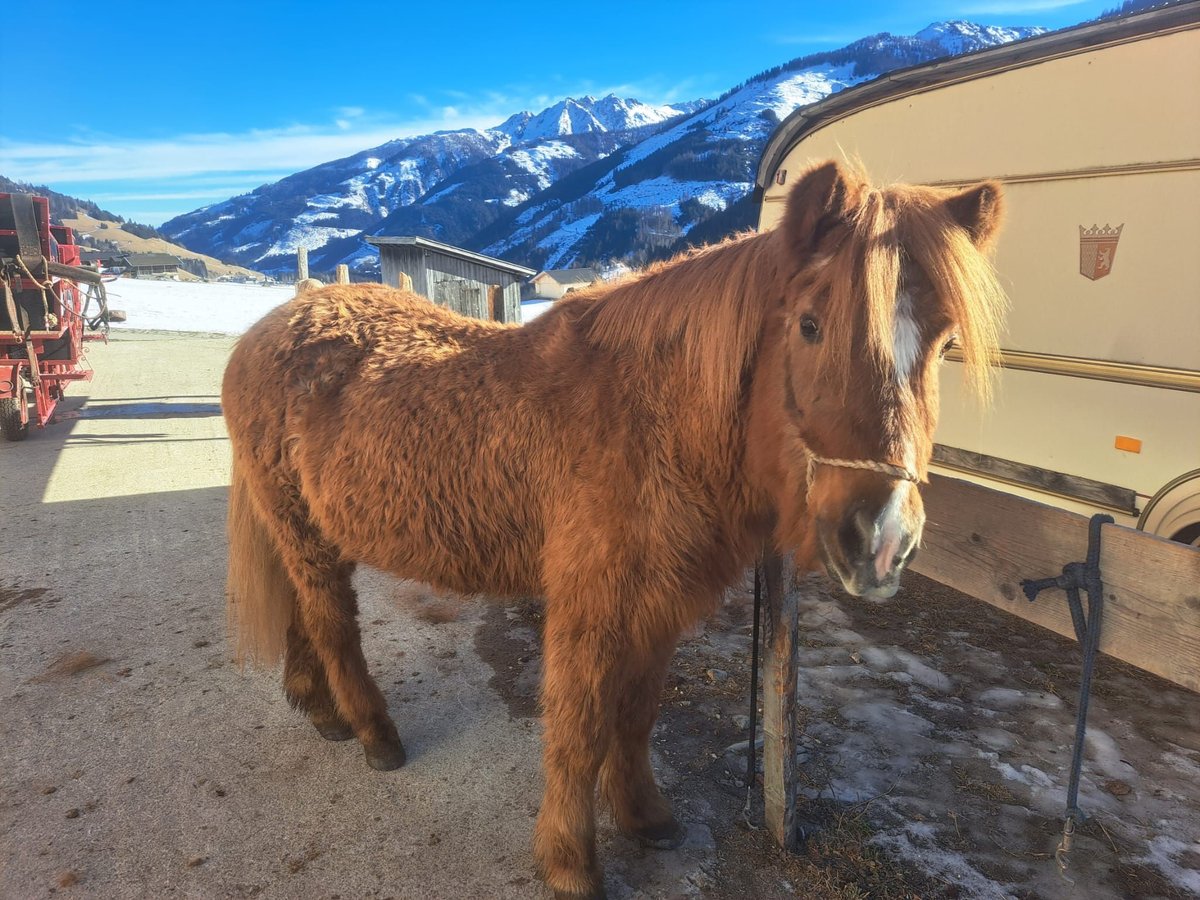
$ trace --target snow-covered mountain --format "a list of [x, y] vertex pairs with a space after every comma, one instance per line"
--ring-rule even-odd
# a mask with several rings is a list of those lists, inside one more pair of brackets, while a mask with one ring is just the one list
[[768, 70], [729, 90], [717, 100], [658, 107], [615, 96], [568, 98], [540, 112], [518, 112], [493, 129], [447, 132], [396, 141], [294, 175], [255, 191], [168, 221], [161, 230], [185, 246], [266, 271], [290, 271], [297, 247], [308, 247], [313, 271], [326, 271], [345, 261], [367, 275], [378, 263], [377, 253], [362, 240], [369, 234], [416, 234], [475, 249], [536, 268], [555, 268], [620, 260], [637, 263], [753, 225], [750, 198], [755, 168], [768, 136], [785, 116], [834, 92], [900, 68], [1040, 34], [1043, 28], [1003, 28], [950, 21], [934, 23], [913, 36], [872, 35], [834, 51], [806, 56]]
[[914, 36], [873, 35], [835, 51], [804, 57], [758, 75], [697, 112], [636, 145], [607, 157], [608, 166], [589, 184], [570, 183], [549, 190], [515, 210], [511, 222], [501, 222], [477, 236], [472, 248], [539, 268], [559, 268], [575, 265], [602, 265], [612, 258], [639, 263], [683, 249], [688, 244], [715, 240], [754, 224], [755, 212], [750, 201], [755, 169], [767, 139], [778, 124], [797, 108], [890, 71], [944, 56], [982, 49], [1045, 32], [1043, 28], [1000, 28], [955, 21], [933, 24]]
[[[381, 228], [389, 217], [425, 198], [445, 200], [469, 182], [455, 177], [462, 171], [487, 161], [495, 164], [476, 173], [492, 176], [486, 189], [471, 191], [471, 200], [499, 206], [519, 204], [564, 175], [627, 143], [635, 142], [658, 124], [694, 111], [696, 104], [653, 106], [611, 95], [603, 98], [568, 98], [539, 113], [519, 112], [494, 129], [450, 131], [392, 141], [346, 158], [311, 168], [245, 194], [169, 220], [160, 229], [182, 244], [264, 271], [292, 269], [297, 248], [307, 248], [316, 271], [358, 254], [360, 235]], [[414, 220], [419, 233], [452, 241], [463, 240], [494, 219], [485, 213], [445, 230], [445, 216]]]
[[513, 115], [495, 129], [511, 136], [514, 143], [549, 140], [568, 135], [602, 132], [618, 132], [657, 124], [685, 113], [690, 113], [703, 104], [695, 102], [679, 105], [650, 106], [635, 100], [622, 99], [611, 94], [599, 99], [588, 96], [579, 99], [567, 98], [537, 114], [525, 111]]

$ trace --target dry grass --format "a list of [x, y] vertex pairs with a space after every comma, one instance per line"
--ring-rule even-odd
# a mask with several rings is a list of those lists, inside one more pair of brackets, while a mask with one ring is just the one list
[[73, 886], [79, 883], [80, 877], [75, 871], [66, 871], [57, 877], [57, 886], [61, 889], [65, 889]]
[[28, 680], [32, 683], [38, 683], [75, 675], [102, 665], [111, 660], [107, 657], [102, 657], [85, 650], [81, 650], [68, 653], [61, 656], [50, 665], [42, 674]]
[[[96, 240], [112, 241], [124, 252], [163, 252], [182, 258], [204, 260], [211, 276], [240, 275], [246, 277], [260, 277], [258, 273], [245, 268], [224, 263], [212, 257], [188, 250], [179, 245], [157, 238], [143, 238], [126, 231], [117, 223], [109, 221], [103, 229], [100, 221], [81, 213], [78, 217], [62, 219], [63, 224], [73, 228], [77, 234], [84, 233], [92, 235]], [[87, 245], [86, 241], [81, 239], [80, 243]]]
[[986, 781], [973, 777], [967, 769], [957, 766], [952, 766], [952, 771], [955, 781], [956, 788], [960, 793], [964, 793], [1001, 804], [1010, 804], [1018, 802], [1016, 796], [1004, 785]]

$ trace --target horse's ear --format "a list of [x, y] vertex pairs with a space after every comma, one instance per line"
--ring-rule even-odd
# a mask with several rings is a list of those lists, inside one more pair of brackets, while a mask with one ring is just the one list
[[805, 172], [789, 194], [783, 226], [790, 247], [806, 252], [814, 250], [823, 236], [833, 227], [846, 220], [858, 203], [858, 182], [836, 161], [831, 160]]
[[966, 189], [952, 196], [946, 203], [947, 209], [954, 221], [967, 231], [975, 245], [982, 249], [989, 247], [998, 231], [1003, 217], [1003, 197], [1001, 185], [994, 181], [986, 181]]

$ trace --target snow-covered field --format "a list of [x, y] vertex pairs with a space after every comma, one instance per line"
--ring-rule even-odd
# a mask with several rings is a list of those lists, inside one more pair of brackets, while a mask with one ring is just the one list
[[109, 307], [127, 312], [127, 322], [114, 324], [113, 328], [240, 334], [271, 309], [294, 296], [294, 288], [290, 286], [265, 286], [231, 283], [204, 283], [143, 280], [122, 278], [107, 286]]
[[[108, 285], [109, 306], [127, 312], [127, 322], [114, 324], [113, 328], [240, 334], [271, 309], [295, 296], [291, 285], [265, 286], [230, 283], [198, 283], [128, 279], [123, 278]], [[522, 304], [523, 321], [531, 321], [551, 306], [550, 300]]]

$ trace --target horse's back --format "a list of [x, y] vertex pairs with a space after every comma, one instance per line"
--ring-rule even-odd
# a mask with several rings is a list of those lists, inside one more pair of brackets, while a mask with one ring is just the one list
[[249, 454], [265, 476], [285, 480], [301, 493], [314, 524], [347, 556], [404, 575], [464, 591], [522, 592], [537, 587], [531, 577], [542, 534], [538, 492], [531, 483], [539, 450], [529, 422], [522, 421], [509, 395], [520, 371], [521, 337], [510, 327], [465, 318], [412, 294], [372, 285], [337, 286], [297, 297], [267, 315], [240, 339], [226, 373], [223, 400], [235, 454]]

